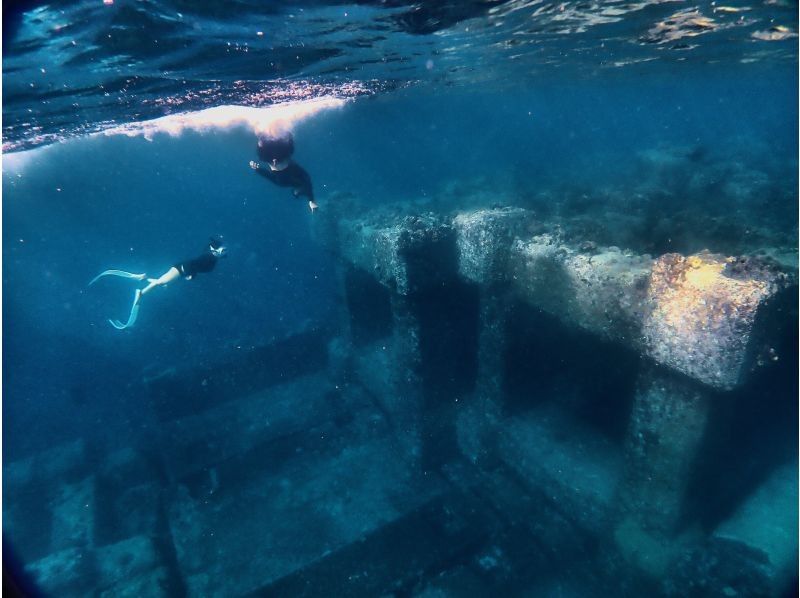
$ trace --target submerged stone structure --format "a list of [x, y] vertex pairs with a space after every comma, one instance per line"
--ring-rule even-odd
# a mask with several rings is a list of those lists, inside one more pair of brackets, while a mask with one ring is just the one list
[[[768, 447], [748, 430], [755, 404], [777, 399], [760, 393], [779, 372], [797, 326], [795, 271], [756, 257], [728, 257], [707, 252], [653, 256], [571, 240], [522, 208], [494, 206], [459, 212], [431, 211], [414, 204], [370, 210], [346, 201], [314, 216], [318, 241], [333, 254], [338, 284], [338, 321], [249, 351], [223, 356], [217, 364], [166, 370], [143, 381], [140, 389], [154, 422], [148, 443], [106, 454], [79, 441], [4, 468], [6, 488], [30, 501], [6, 501], [5, 520], [31, 573], [48, 592], [60, 595], [368, 595], [459, 596], [504, 591], [512, 595], [717, 595], [780, 596], [796, 573], [797, 482], [792, 453], [796, 431], [788, 421], [772, 422], [788, 441]], [[719, 479], [707, 475], [709, 455], [730, 455], [730, 465]], [[739, 444], [753, 447], [747, 468], [736, 459]], [[725, 505], [718, 513], [704, 510], [706, 500]]]

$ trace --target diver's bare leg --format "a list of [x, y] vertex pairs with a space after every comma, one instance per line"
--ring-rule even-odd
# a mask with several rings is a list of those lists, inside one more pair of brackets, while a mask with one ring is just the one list
[[178, 269], [174, 267], [172, 267], [160, 277], [156, 279], [149, 279], [149, 284], [141, 290], [137, 299], [146, 294], [155, 287], [167, 284], [180, 277], [180, 273]]

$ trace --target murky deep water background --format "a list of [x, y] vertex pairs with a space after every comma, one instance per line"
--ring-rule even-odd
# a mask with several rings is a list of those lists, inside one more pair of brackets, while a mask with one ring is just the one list
[[[18, 27], [3, 13], [15, 38], [4, 40], [3, 238], [4, 464], [78, 437], [94, 439], [110, 449], [137, 442], [152, 424], [137, 394], [142, 377], [168, 368], [211, 363], [221, 354], [267, 343], [302, 329], [335, 325], [333, 261], [313, 238], [314, 216], [286, 190], [270, 186], [249, 170], [256, 138], [247, 125], [151, 136], [83, 135], [143, 120], [221, 105], [263, 106], [265, 123], [277, 103], [327, 97], [347, 99], [342, 105], [294, 122], [296, 158], [312, 175], [321, 211], [347, 193], [374, 205], [422, 199], [447, 209], [512, 201], [546, 219], [563, 222], [568, 235], [651, 254], [710, 250], [734, 254], [762, 251], [788, 264], [797, 262], [797, 3], [743, 4], [725, 11], [711, 3], [576, 3], [482, 2], [421, 4], [292, 2], [263, 11], [261, 4], [160, 2], [50, 3], [25, 12]], [[87, 288], [88, 280], [107, 267], [158, 275], [176, 261], [198, 254], [211, 234], [223, 234], [231, 253], [211, 275], [173, 284], [149, 296], [135, 328], [122, 334], [105, 323], [128, 310], [131, 287], [117, 280]]]

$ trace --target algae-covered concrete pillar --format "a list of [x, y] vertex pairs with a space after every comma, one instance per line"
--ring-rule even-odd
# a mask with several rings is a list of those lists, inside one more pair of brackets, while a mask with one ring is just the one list
[[[335, 251], [348, 268], [354, 268], [386, 289], [391, 332], [387, 336], [360, 347], [353, 354], [353, 368], [358, 379], [365, 386], [404, 440], [409, 442], [411, 450], [421, 454], [421, 423], [424, 404], [424, 382], [422, 374], [422, 327], [417, 296], [434, 287], [439, 287], [456, 277], [455, 247], [452, 226], [436, 215], [398, 216], [391, 212], [374, 211], [355, 218], [343, 218], [337, 223]], [[352, 319], [360, 314], [348, 314]]]
[[477, 462], [488, 454], [487, 435], [494, 430], [501, 417], [501, 399], [507, 338], [507, 317], [510, 302], [509, 273], [508, 263], [512, 243], [517, 235], [522, 234], [531, 221], [531, 212], [516, 208], [492, 208], [458, 214], [453, 221], [458, 252], [459, 276], [479, 287], [479, 306], [477, 375], [473, 400], [459, 414], [457, 435], [460, 449], [471, 461]]
[[389, 354], [389, 382], [388, 391], [379, 396], [378, 400], [386, 411], [390, 413], [396, 429], [414, 445], [414, 450], [418, 450], [417, 444], [420, 440], [420, 418], [424, 404], [424, 399], [420, 369], [421, 363], [420, 340], [421, 330], [419, 320], [408, 297], [394, 294], [391, 298], [392, 323], [393, 329]]
[[525, 241], [519, 240], [514, 243], [511, 255], [512, 281], [515, 290], [520, 299], [560, 319], [566, 326], [579, 328], [637, 350], [648, 285], [653, 261], [649, 255], [640, 255], [614, 247], [602, 248], [588, 244], [580, 248], [565, 244], [551, 234], [542, 234]]
[[707, 426], [712, 401], [725, 401], [724, 392], [735, 389], [748, 379], [754, 369], [780, 356], [773, 354], [782, 329], [789, 321], [796, 275], [765, 259], [746, 257], [734, 258], [703, 252], [688, 257], [670, 253], [655, 259], [609, 248], [574, 248], [551, 235], [540, 235], [526, 241], [516, 241], [512, 250], [513, 286], [521, 299], [560, 318], [566, 326], [576, 326], [639, 351], [644, 361], [634, 399], [626, 448], [626, 465], [620, 492], [620, 519], [615, 535], [619, 550], [646, 571], [656, 576], [662, 574], [674, 555], [675, 543], [672, 537], [683, 504], [688, 477]]
[[669, 534], [677, 523], [688, 480], [688, 475], [706, 426], [711, 400], [710, 393], [695, 382], [655, 366], [645, 366], [639, 378], [634, 399], [626, 448], [625, 475], [621, 506], [627, 513], [634, 513], [637, 520], [646, 530]]
[[456, 232], [460, 276], [467, 280], [480, 286], [479, 345], [478, 372], [475, 394], [497, 398], [501, 389], [506, 337], [506, 316], [508, 309], [509, 293], [508, 282], [509, 276], [508, 265], [511, 246], [516, 236], [522, 233], [531, 220], [531, 214], [525, 210], [516, 208], [497, 208], [457, 214], [452, 224]]
[[662, 256], [653, 263], [642, 322], [643, 353], [653, 361], [642, 368], [633, 406], [626, 449], [626, 469], [620, 495], [620, 522], [615, 535], [618, 547], [644, 570], [656, 576], [663, 574], [675, 548], [669, 544], [683, 507], [689, 474], [707, 425], [712, 401], [726, 401], [724, 392], [738, 387], [758, 363], [757, 354], [770, 347], [769, 337], [779, 334], [772, 311], [782, 309], [782, 293], [791, 283], [790, 277], [769, 264], [756, 260], [726, 258], [704, 252], [687, 258], [673, 253]]

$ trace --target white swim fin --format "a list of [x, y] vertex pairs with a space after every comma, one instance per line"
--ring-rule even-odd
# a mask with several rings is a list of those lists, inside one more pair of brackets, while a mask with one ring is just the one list
[[124, 271], [111, 269], [103, 272], [91, 280], [89, 287], [99, 279], [105, 276], [115, 276], [124, 278], [133, 279], [140, 281], [146, 279], [146, 274], [137, 274]]
[[132, 327], [135, 323], [137, 319], [140, 305], [139, 300], [141, 294], [141, 290], [136, 290], [135, 297], [129, 316], [128, 321], [124, 324], [118, 320], [108, 320], [111, 325], [116, 329], [121, 330]]

